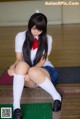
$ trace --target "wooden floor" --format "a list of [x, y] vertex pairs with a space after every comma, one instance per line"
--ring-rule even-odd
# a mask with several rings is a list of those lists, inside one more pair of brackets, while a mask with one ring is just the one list
[[[50, 59], [54, 66], [58, 67], [73, 66], [80, 66], [80, 24], [73, 24], [75, 25], [71, 24], [73, 25], [49, 25], [48, 28], [48, 34], [50, 34], [53, 38], [53, 48], [51, 54]], [[16, 27], [0, 27], [0, 73], [7, 69], [14, 61], [15, 59], [15, 55], [14, 48], [15, 40], [14, 40], [17, 33], [21, 31], [24, 31], [26, 28], [26, 26], [18, 26]]]
[[64, 97], [62, 106], [61, 119], [80, 119], [80, 94], [64, 94]]

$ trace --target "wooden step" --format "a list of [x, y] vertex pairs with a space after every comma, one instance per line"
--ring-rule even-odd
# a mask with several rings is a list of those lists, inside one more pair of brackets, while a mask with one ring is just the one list
[[59, 92], [64, 93], [80, 93], [80, 84], [58, 84], [56, 87]]
[[[64, 93], [80, 93], [80, 84], [58, 84], [56, 87], [56, 88], [59, 92], [63, 94]], [[12, 92], [12, 85], [0, 85], [0, 95], [3, 93], [8, 94]], [[27, 91], [25, 90], [30, 91], [34, 91], [32, 90], [37, 91], [44, 91], [40, 88], [31, 89], [29, 88], [24, 88], [24, 91]]]
[[[80, 95], [78, 93], [74, 93], [74, 95], [72, 94], [64, 94], [62, 105], [61, 118], [59, 119], [80, 119]], [[54, 119], [54, 118], [53, 117], [53, 119]]]
[[[77, 85], [71, 84], [58, 84], [57, 87], [56, 87], [59, 92], [63, 94], [63, 97], [62, 108], [61, 112], [53, 113], [53, 119], [67, 119], [67, 118], [71, 119], [70, 117], [74, 114], [72, 113], [74, 113], [75, 118], [72, 119], [78, 119], [80, 119], [76, 117], [78, 116], [80, 117], [79, 113], [77, 111], [75, 112], [75, 108], [71, 108], [74, 109], [74, 110], [70, 111], [70, 109], [69, 108], [73, 106], [74, 107], [76, 103], [76, 109], [78, 105], [76, 96], [77, 96], [77, 98], [80, 93], [80, 84], [75, 84]], [[51, 96], [45, 91], [40, 88], [32, 89], [28, 88], [24, 88], [23, 95], [22, 93], [21, 103], [31, 103], [35, 102], [33, 103], [40, 102], [38, 103], [43, 102], [53, 102], [53, 100]], [[13, 100], [13, 96], [12, 85], [0, 85], [0, 104], [12, 104]], [[79, 99], [78, 103], [80, 101], [80, 97], [79, 95]], [[68, 105], [67, 106], [67, 107], [64, 106]], [[80, 106], [80, 103], [79, 104]]]

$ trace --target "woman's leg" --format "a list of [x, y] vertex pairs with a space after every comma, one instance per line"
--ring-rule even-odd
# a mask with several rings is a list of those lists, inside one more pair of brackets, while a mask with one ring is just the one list
[[59, 100], [61, 101], [61, 97], [55, 88], [50, 79], [50, 77], [48, 73], [45, 69], [36, 67], [32, 67], [34, 68], [30, 68], [28, 72], [29, 75], [32, 81], [33, 81], [38, 85], [45, 90], [51, 95], [54, 100], [58, 99]]
[[[52, 96], [53, 100], [59, 100], [57, 101], [61, 102], [61, 96], [60, 95], [55, 88], [50, 79], [49, 73], [44, 69], [42, 68], [37, 67], [33, 67], [29, 69], [28, 73], [32, 81], [33, 81], [39, 86], [46, 91]], [[60, 108], [56, 107], [56, 111], [59, 111], [57, 110], [61, 108], [59, 107]], [[61, 105], [60, 104], [60, 106], [61, 106]]]
[[25, 77], [25, 86], [31, 88], [36, 88], [37, 86], [37, 84], [32, 81], [29, 76], [29, 74], [26, 74]]
[[28, 65], [24, 62], [19, 62], [16, 67], [15, 70], [13, 80], [13, 107], [14, 111], [16, 108], [20, 108], [20, 101], [23, 89], [25, 80], [24, 79], [25, 75], [29, 69], [29, 65]]

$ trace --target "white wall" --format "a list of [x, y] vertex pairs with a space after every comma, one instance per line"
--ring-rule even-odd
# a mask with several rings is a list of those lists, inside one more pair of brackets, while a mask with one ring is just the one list
[[1, 2], [0, 5], [0, 26], [4, 26], [17, 25], [26, 25], [28, 21], [30, 16], [34, 13], [37, 8], [38, 10], [46, 15], [48, 19], [48, 23], [51, 24], [61, 24], [61, 6], [51, 6], [45, 5], [45, 1], [20, 1], [16, 2]]
[[79, 5], [63, 5], [63, 24], [74, 23], [80, 23], [80, 0], [70, 0], [72, 1], [68, 0], [67, 1], [67, 3], [72, 2], [71, 4], [72, 4], [76, 3], [75, 4], [79, 3]]
[[[68, 6], [64, 5], [53, 5], [52, 6], [51, 2], [50, 0], [47, 0], [47, 2], [49, 4], [51, 4], [51, 5], [46, 5], [45, 4], [46, 1], [33, 1], [33, 0], [31, 1], [25, 1], [9, 2], [0, 2], [0, 26], [6, 26], [27, 25], [28, 21], [30, 17], [35, 11], [37, 9], [41, 12], [45, 14], [47, 16], [48, 20], [48, 24], [60, 24], [64, 23], [62, 24], [71, 23], [80, 23], [80, 5], [79, 6], [77, 5], [73, 6], [67, 5]], [[53, 3], [54, 2], [59, 2], [57, 1], [61, 2], [63, 0], [52, 0]], [[73, 2], [78, 1], [80, 3], [80, 1], [78, 0], [70, 0]], [[64, 0], [67, 1], [68, 4], [69, 0], [68, 0]]]

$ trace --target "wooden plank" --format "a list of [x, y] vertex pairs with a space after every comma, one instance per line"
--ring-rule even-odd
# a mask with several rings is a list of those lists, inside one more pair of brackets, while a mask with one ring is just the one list
[[64, 96], [62, 106], [61, 119], [80, 119], [80, 95], [76, 94], [72, 95], [74, 94], [64, 94]]
[[[55, 67], [61, 67], [76, 66], [80, 66], [80, 45], [79, 47], [80, 43], [80, 24], [75, 24], [77, 25], [51, 25], [53, 26], [49, 25], [48, 28], [48, 34], [50, 34], [53, 38], [53, 48], [51, 54], [51, 56], [49, 57], [52, 63]], [[26, 29], [26, 26], [18, 26], [14, 27], [15, 26], [11, 27], [0, 27], [0, 71], [5, 70], [5, 65], [9, 66], [8, 67], [12, 64], [10, 62], [9, 64], [9, 60], [11, 62], [12, 59], [12, 63], [14, 61], [15, 57], [14, 45], [15, 39], [16, 34], [20, 31], [22, 31]]]

